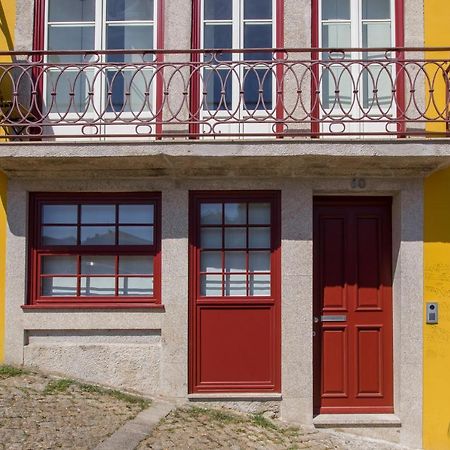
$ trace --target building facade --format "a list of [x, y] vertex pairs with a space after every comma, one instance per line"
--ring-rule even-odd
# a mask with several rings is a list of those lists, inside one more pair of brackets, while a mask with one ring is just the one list
[[445, 98], [447, 76], [445, 55], [425, 50], [424, 0], [260, 0], [158, 0], [18, 0], [14, 61], [1, 67], [12, 98], [3, 111], [2, 125], [7, 138], [0, 146], [0, 166], [8, 177], [5, 360], [148, 394], [189, 400], [228, 403], [252, 410], [274, 410], [283, 420], [346, 430], [419, 448], [423, 443], [424, 371], [424, 202], [431, 194], [423, 189], [424, 178], [450, 162], [445, 126], [448, 122]]

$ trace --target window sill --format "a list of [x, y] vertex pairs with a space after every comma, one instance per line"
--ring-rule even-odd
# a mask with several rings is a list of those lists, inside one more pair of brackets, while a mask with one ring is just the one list
[[164, 312], [166, 308], [161, 304], [155, 304], [133, 303], [81, 303], [77, 304], [59, 303], [44, 304], [22, 305], [21, 307], [24, 311], [49, 310], [100, 310], [104, 311], [125, 310], [154, 310]]

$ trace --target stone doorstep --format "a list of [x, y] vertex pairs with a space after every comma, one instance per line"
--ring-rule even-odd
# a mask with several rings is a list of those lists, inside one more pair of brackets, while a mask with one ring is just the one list
[[400, 418], [394, 414], [321, 414], [313, 418], [313, 424], [316, 428], [351, 427], [382, 427], [399, 428], [402, 426]]
[[264, 393], [207, 393], [209, 394], [201, 393], [197, 393], [195, 394], [189, 394], [187, 397], [188, 401], [239, 401], [239, 400], [260, 402], [273, 401], [282, 401], [282, 394]]

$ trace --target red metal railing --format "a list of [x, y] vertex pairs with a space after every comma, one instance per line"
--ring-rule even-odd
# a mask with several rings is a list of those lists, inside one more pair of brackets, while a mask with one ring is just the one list
[[[0, 63], [0, 82], [1, 102], [0, 125], [3, 129], [3, 138], [15, 140], [112, 137], [169, 138], [270, 137], [274, 138], [336, 136], [448, 136], [449, 108], [448, 108], [450, 48], [373, 48], [369, 49], [268, 49], [128, 51], [0, 52], [0, 59], [12, 61]], [[430, 127], [430, 123], [442, 125]]]

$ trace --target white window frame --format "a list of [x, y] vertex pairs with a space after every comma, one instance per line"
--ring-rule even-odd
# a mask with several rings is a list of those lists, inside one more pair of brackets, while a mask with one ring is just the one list
[[[276, 48], [277, 36], [277, 23], [278, 19], [277, 0], [272, 0], [272, 15], [271, 19], [244, 19], [244, 4], [245, 0], [232, 0], [232, 20], [206, 20], [204, 10], [205, 0], [200, 0], [200, 48], [205, 49], [204, 38], [205, 25], [209, 24], [226, 25], [232, 25], [232, 49], [244, 49], [244, 32], [245, 24], [252, 23], [250, 24], [272, 25], [272, 48]], [[237, 112], [236, 116], [241, 120], [245, 118], [245, 116], [250, 110], [244, 108], [243, 101], [240, 102], [240, 90], [239, 81], [243, 81], [245, 64], [238, 65], [238, 78], [232, 75], [232, 89], [231, 108], [230, 112], [213, 109], [209, 110], [203, 107], [203, 101], [202, 88], [200, 91], [201, 118], [204, 119], [214, 117], [218, 119], [225, 119], [230, 117], [230, 113]], [[233, 133], [255, 132], [257, 133], [272, 132], [272, 123], [249, 123], [245, 124], [225, 124], [216, 128], [216, 132]], [[275, 114], [276, 102], [276, 77], [274, 73], [272, 84], [272, 107], [268, 112], [273, 115]], [[232, 62], [245, 62], [244, 53], [235, 52], [231, 54]], [[256, 110], [252, 112], [252, 117], [264, 119], [268, 113], [264, 110]], [[261, 67], [264, 68], [264, 61]]]
[[[91, 57], [90, 61], [97, 63], [103, 73], [97, 78], [95, 66], [93, 70], [96, 77], [94, 84], [94, 96], [93, 100], [94, 110], [83, 113], [74, 112], [66, 114], [62, 111], [49, 113], [49, 120], [60, 120], [62, 114], [69, 121], [76, 121], [81, 114], [87, 121], [94, 120], [96, 126], [88, 127], [79, 124], [58, 126], [53, 127], [53, 134], [89, 134], [91, 130], [93, 135], [97, 136], [105, 134], [139, 134], [136, 130], [136, 124], [130, 125], [102, 125], [102, 119], [109, 120], [118, 119], [118, 122], [133, 119], [133, 112], [107, 112], [106, 103], [106, 84], [105, 80], [107, 68], [106, 54]], [[107, 41], [106, 35], [109, 22], [120, 26], [131, 25], [145, 25], [153, 27], [153, 48], [148, 50], [154, 50], [158, 48], [158, 22], [159, 0], [153, 0], [153, 20], [140, 20], [106, 21], [106, 0], [95, 0], [95, 12], [94, 21], [84, 22], [49, 22], [49, 6], [50, 0], [46, 0], [44, 16], [44, 50], [48, 49], [49, 31], [50, 25], [69, 26], [82, 26], [88, 24], [94, 24], [94, 52], [108, 50], [106, 47]], [[153, 86], [151, 104], [155, 105], [157, 94], [157, 84], [155, 78], [152, 82]], [[47, 102], [47, 74], [45, 73], [43, 87], [43, 97]], [[140, 111], [139, 118], [144, 119], [151, 116]], [[138, 59], [129, 64], [142, 62]], [[48, 62], [47, 55], [44, 62]], [[157, 109], [153, 105], [153, 110]]]
[[[397, 31], [396, 26], [396, 0], [390, 0], [390, 19], [362, 19], [362, 6], [363, 0], [349, 0], [350, 4], [350, 19], [322, 19], [323, 4], [323, 0], [319, 0], [318, 13], [318, 25], [319, 47], [323, 48], [323, 23], [350, 23], [350, 48], [363, 48], [363, 23], [386, 23], [390, 22], [391, 28], [391, 33], [390, 46], [395, 48]], [[380, 131], [380, 124], [356, 122], [353, 124], [347, 122], [347, 132]], [[350, 115], [356, 119], [361, 115], [361, 109], [358, 105], [363, 105], [363, 88], [358, 92], [359, 100]], [[353, 64], [351, 70], [352, 80], [357, 80], [361, 72], [360, 66]], [[356, 60], [364, 58], [363, 52], [349, 52], [350, 59]], [[397, 114], [396, 105], [394, 101], [392, 108], [391, 118], [395, 118]], [[322, 131], [329, 131], [328, 124], [322, 124]], [[395, 83], [396, 73], [393, 66], [392, 76]], [[321, 80], [323, 69], [321, 66], [319, 77]], [[384, 128], [385, 124], [381, 124]]]

